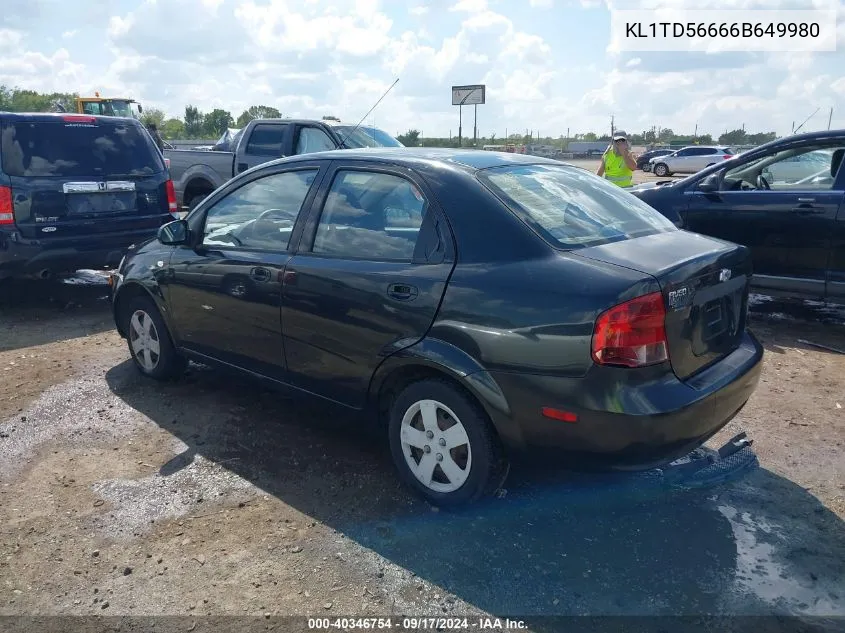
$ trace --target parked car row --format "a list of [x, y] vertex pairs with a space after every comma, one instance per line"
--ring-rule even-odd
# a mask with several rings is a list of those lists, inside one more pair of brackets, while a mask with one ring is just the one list
[[322, 151], [339, 147], [402, 146], [396, 139], [375, 128], [342, 125], [339, 121], [277, 120], [256, 120], [244, 127], [231, 142], [234, 152], [210, 151], [159, 150], [148, 131], [134, 118], [72, 114], [17, 114], [0, 112], [0, 279], [16, 276], [34, 276], [42, 279], [84, 268], [115, 267], [130, 245], [154, 237], [160, 225], [182, 216], [182, 201], [187, 200], [189, 209], [237, 173], [282, 156]]

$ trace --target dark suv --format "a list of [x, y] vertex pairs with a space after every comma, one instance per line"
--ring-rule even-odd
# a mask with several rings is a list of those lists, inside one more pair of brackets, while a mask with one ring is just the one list
[[175, 193], [163, 157], [142, 125], [134, 119], [68, 114], [26, 114], [0, 113], [0, 278], [27, 276], [43, 278], [84, 268], [98, 268], [117, 265], [128, 246], [154, 236], [161, 225], [173, 219], [176, 209]]

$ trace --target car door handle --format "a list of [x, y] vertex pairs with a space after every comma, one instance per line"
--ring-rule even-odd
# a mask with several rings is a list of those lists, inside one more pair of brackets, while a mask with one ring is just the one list
[[796, 200], [800, 203], [811, 203], [815, 202], [815, 198], [799, 198]]
[[271, 275], [269, 270], [265, 268], [257, 267], [251, 269], [250, 274], [250, 278], [257, 281], [262, 282], [268, 281]]
[[418, 289], [414, 286], [402, 283], [393, 283], [388, 286], [387, 295], [392, 298], [401, 301], [413, 300], [418, 294]]

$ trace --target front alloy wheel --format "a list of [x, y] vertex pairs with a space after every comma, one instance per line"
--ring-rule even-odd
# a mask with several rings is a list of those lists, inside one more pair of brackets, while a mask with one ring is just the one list
[[130, 318], [129, 341], [135, 359], [145, 372], [150, 373], [156, 369], [160, 360], [160, 341], [158, 331], [151, 317], [142, 309], [137, 309]]
[[179, 355], [172, 342], [166, 325], [153, 301], [147, 297], [136, 297], [131, 299], [123, 312], [124, 318], [122, 331], [125, 332], [131, 356], [141, 374], [160, 380], [173, 378], [181, 374], [187, 366], [187, 360]]

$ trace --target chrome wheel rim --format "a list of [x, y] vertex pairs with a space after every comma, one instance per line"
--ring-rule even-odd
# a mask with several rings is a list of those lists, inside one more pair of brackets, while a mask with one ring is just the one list
[[406, 464], [417, 480], [430, 490], [440, 493], [450, 493], [456, 491], [466, 482], [472, 468], [472, 452], [470, 442], [465, 428], [458, 417], [449, 407], [435, 400], [425, 399], [412, 404], [403, 416], [400, 433], [400, 440], [403, 454]]
[[153, 371], [158, 366], [160, 359], [160, 341], [156, 326], [149, 314], [142, 310], [136, 310], [130, 320], [129, 336], [130, 344], [136, 362], [147, 372]]

